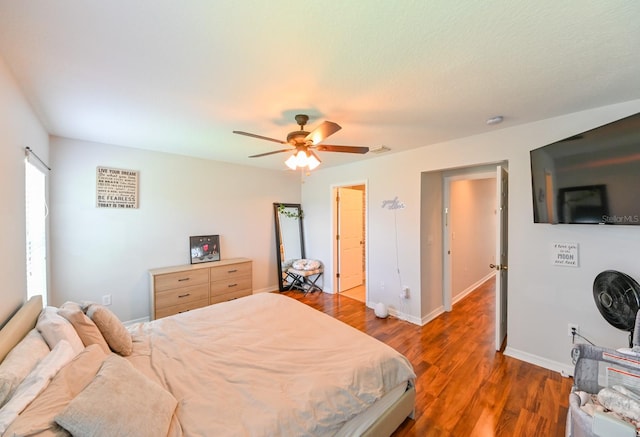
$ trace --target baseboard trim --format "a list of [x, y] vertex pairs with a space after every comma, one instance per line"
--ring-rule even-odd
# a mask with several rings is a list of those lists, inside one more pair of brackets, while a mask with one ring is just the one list
[[559, 373], [563, 376], [573, 376], [574, 370], [574, 366], [547, 359], [542, 357], [507, 346], [504, 351], [504, 355], [551, 370]]
[[141, 317], [143, 318], [139, 318], [123, 322], [123, 325], [128, 326], [132, 325], [136, 323], [140, 323], [149, 322], [151, 318], [147, 317]]
[[444, 307], [445, 306], [439, 306], [439, 307], [435, 309], [421, 318], [420, 323], [421, 326], [423, 326], [430, 322], [445, 312]]
[[481, 285], [490, 279], [495, 276], [495, 271], [492, 271], [484, 277], [477, 281], [473, 284], [468, 287], [452, 299], [452, 305], [454, 305], [463, 299], [468, 295], [475, 290]]
[[[396, 308], [388, 306], [388, 315], [401, 320], [407, 321], [413, 324], [420, 326], [420, 319], [414, 317], [408, 314], [397, 310]], [[365, 303], [366, 307], [375, 311], [375, 305], [377, 304], [369, 301]]]
[[277, 286], [271, 286], [273, 287], [268, 287], [255, 290], [255, 288], [252, 292], [252, 294], [266, 293], [271, 292], [278, 292], [279, 290]]
[[[419, 326], [423, 326], [436, 318], [444, 312], [444, 308], [445, 307], [441, 306], [425, 316], [421, 318], [416, 317], [406, 313], [399, 311], [395, 308], [389, 306], [388, 309], [389, 315], [399, 319], [404, 320]], [[366, 305], [369, 309], [375, 310], [375, 303], [367, 302]]]
[[394, 317], [411, 323], [420, 326], [420, 319], [405, 313], [401, 312], [394, 308], [389, 308], [389, 315], [393, 316]]

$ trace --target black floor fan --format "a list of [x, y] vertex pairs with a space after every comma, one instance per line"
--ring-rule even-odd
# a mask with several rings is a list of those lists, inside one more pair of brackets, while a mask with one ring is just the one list
[[640, 285], [632, 278], [624, 273], [613, 270], [607, 270], [598, 274], [594, 280], [593, 289], [593, 293], [597, 308], [605, 319], [613, 326], [619, 329], [629, 332], [629, 347], [640, 346], [640, 332], [634, 332], [640, 307]]

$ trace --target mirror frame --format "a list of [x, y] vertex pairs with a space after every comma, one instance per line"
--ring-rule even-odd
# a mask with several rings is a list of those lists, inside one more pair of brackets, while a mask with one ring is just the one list
[[[281, 258], [281, 253], [280, 249], [281, 243], [280, 236], [281, 234], [280, 217], [279, 209], [282, 204], [286, 208], [292, 208], [297, 209], [299, 215], [302, 213], [301, 204], [277, 202], [273, 204], [274, 208], [275, 235], [277, 266], [277, 272], [279, 291], [284, 291], [288, 289], [284, 287], [286, 274], [283, 278], [282, 265], [283, 261]], [[301, 258], [305, 258], [304, 238], [302, 221], [303, 217], [299, 217], [298, 222], [299, 222], [300, 248]]]

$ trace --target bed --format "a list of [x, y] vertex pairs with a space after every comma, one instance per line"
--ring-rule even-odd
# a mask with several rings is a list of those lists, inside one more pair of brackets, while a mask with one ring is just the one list
[[[62, 339], [35, 368], [64, 346], [69, 356], [49, 378], [48, 384], [5, 427], [6, 435], [67, 435], [71, 434], [113, 435], [138, 430], [137, 434], [181, 436], [239, 435], [254, 436], [288, 435], [297, 436], [389, 436], [408, 416], [412, 417], [415, 398], [414, 371], [406, 358], [385, 344], [289, 297], [273, 293], [262, 293], [148, 322], [123, 327], [106, 308], [95, 304], [82, 310], [83, 322], [94, 320], [107, 344], [92, 344], [78, 318], [69, 318], [81, 337], [83, 349], [79, 352]], [[41, 302], [37, 299], [28, 301], [0, 330], [0, 361], [29, 337], [42, 317]], [[12, 399], [0, 408], [0, 435], [2, 431], [3, 412]], [[67, 310], [67, 302], [57, 311]], [[2, 376], [3, 361], [0, 365], [0, 383]], [[100, 319], [97, 312], [108, 317]]]

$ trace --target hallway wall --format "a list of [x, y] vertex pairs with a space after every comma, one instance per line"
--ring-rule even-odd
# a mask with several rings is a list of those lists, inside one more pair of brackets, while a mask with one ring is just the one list
[[451, 253], [451, 283], [452, 299], [454, 303], [465, 295], [492, 272], [488, 266], [495, 261], [496, 221], [496, 178], [486, 178], [482, 179], [467, 179], [452, 181], [450, 193], [451, 200], [449, 230]]

